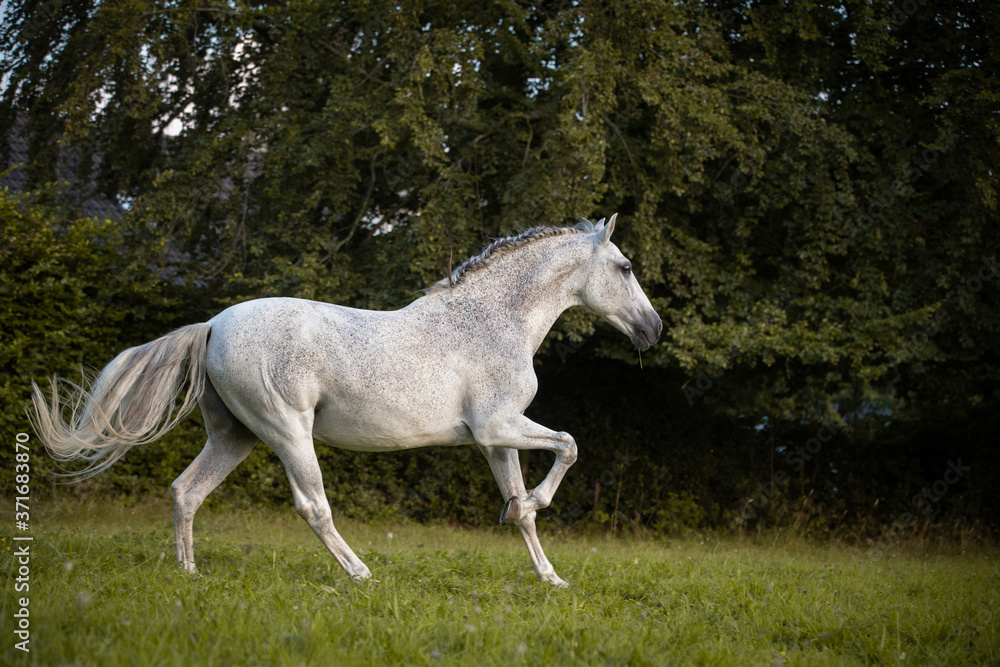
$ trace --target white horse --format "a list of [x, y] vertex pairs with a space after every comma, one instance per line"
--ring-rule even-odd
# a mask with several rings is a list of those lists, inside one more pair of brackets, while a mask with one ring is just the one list
[[[532, 358], [559, 315], [570, 306], [585, 306], [626, 334], [641, 351], [656, 342], [663, 326], [619, 249], [609, 241], [616, 217], [607, 224], [583, 222], [571, 228], [538, 227], [494, 242], [402, 310], [369, 311], [291, 298], [258, 299], [232, 306], [205, 323], [189, 325], [152, 342], [121, 352], [100, 374], [89, 390], [68, 382], [69, 398], [59, 396], [59, 380], [52, 378], [49, 398], [33, 383], [33, 426], [53, 457], [62, 461], [85, 459], [91, 464], [77, 475], [82, 478], [106, 469], [132, 446], [154, 442], [200, 404], [209, 437], [202, 452], [173, 483], [177, 559], [187, 571], [194, 573], [193, 516], [208, 494], [262, 441], [278, 455], [287, 470], [296, 508], [346, 572], [357, 581], [371, 577], [370, 571], [335, 530], [313, 441], [358, 451], [389, 451], [433, 445], [477, 445], [487, 459], [506, 502], [499, 521], [519, 526], [539, 580], [565, 587], [544, 554], [536, 534], [535, 511], [548, 506], [566, 471], [577, 458], [577, 444], [568, 433], [549, 430], [522, 415], [538, 389]], [[552, 451], [556, 458], [544, 481], [527, 492], [517, 459], [519, 449]]]

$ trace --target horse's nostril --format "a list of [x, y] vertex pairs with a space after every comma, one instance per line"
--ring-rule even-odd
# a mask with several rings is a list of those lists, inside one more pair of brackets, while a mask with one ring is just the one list
[[657, 322], [656, 329], [656, 336], [658, 339], [661, 334], [663, 329], [663, 325], [662, 320], [658, 320]]

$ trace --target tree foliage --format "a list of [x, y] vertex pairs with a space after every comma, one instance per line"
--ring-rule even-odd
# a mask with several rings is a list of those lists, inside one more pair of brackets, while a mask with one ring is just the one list
[[170, 317], [157, 309], [173, 306], [173, 299], [143, 267], [137, 267], [119, 231], [110, 222], [76, 218], [51, 202], [52, 187], [15, 195], [5, 188], [0, 190], [0, 312], [2, 319], [0, 351], [0, 394], [7, 409], [0, 417], [0, 426], [7, 435], [23, 429], [31, 377], [40, 380], [52, 372], [78, 380], [87, 371], [80, 362], [110, 359], [125, 344], [138, 344], [156, 335], [165, 326], [170, 326]]
[[[733, 457], [755, 483], [826, 422], [841, 434], [800, 472], [800, 494], [824, 493], [831, 504], [861, 511], [872, 456], [885, 464], [874, 494], [907, 492], [921, 475], [933, 475], [959, 445], [916, 436], [989, 421], [997, 406], [998, 276], [997, 264], [998, 62], [991, 41], [1000, 20], [991, 3], [861, 2], [505, 2], [489, 4], [357, 1], [286, 3], [12, 0], [2, 34], [6, 78], [0, 116], [32, 139], [28, 172], [37, 183], [52, 177], [61, 155], [78, 155], [82, 176], [130, 208], [121, 225], [130, 249], [180, 296], [186, 318], [202, 319], [227, 304], [256, 296], [291, 295], [371, 308], [399, 307], [490, 238], [525, 226], [620, 213], [618, 243], [633, 260], [666, 325], [665, 337], [642, 361], [657, 368], [659, 400], [688, 406], [676, 420], [726, 419], [732, 425]], [[633, 351], [579, 312], [562, 320], [541, 365], [558, 378], [560, 364], [591, 359], [583, 381], [598, 385], [599, 357], [637, 362]], [[740, 477], [732, 476], [690, 488], [711, 515], [708, 489]], [[651, 457], [649, 466], [677, 467], [666, 452]], [[997, 473], [981, 444], [982, 476]], [[589, 354], [565, 356], [591, 335]], [[697, 447], [712, 449], [712, 435], [701, 433]], [[914, 464], [904, 446], [919, 443]], [[636, 418], [655, 417], [655, 402]], [[656, 441], [678, 446], [666, 431]], [[66, 346], [68, 356], [91, 351]]]

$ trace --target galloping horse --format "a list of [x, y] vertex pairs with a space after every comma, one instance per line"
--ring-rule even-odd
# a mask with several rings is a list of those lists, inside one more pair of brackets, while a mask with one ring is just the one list
[[[291, 298], [259, 298], [230, 307], [207, 322], [187, 326], [154, 341], [122, 352], [104, 368], [89, 390], [65, 381], [70, 396], [61, 398], [58, 378], [51, 378], [51, 397], [33, 383], [33, 425], [54, 459], [90, 461], [80, 478], [105, 470], [133, 446], [155, 441], [200, 404], [208, 436], [204, 449], [172, 485], [178, 562], [194, 574], [193, 516], [204, 500], [261, 440], [281, 458], [291, 484], [296, 509], [343, 568], [355, 581], [370, 578], [370, 571], [335, 530], [313, 441], [358, 451], [389, 451], [433, 445], [477, 445], [488, 461], [505, 500], [500, 521], [519, 526], [539, 580], [565, 587], [541, 548], [535, 528], [536, 511], [549, 505], [566, 471], [577, 459], [577, 446], [570, 434], [549, 430], [522, 415], [538, 389], [532, 358], [559, 315], [570, 306], [584, 306], [624, 332], [641, 351], [657, 341], [663, 325], [632, 273], [630, 263], [610, 240], [616, 215], [606, 224], [585, 222], [566, 228], [537, 227], [493, 242], [405, 308], [394, 311], [369, 311]], [[551, 450], [556, 458], [544, 481], [527, 492], [517, 458], [519, 450]]]

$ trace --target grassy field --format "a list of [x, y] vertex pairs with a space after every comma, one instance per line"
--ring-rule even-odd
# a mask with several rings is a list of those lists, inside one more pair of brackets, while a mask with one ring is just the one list
[[571, 587], [564, 591], [536, 582], [520, 537], [510, 528], [467, 530], [409, 525], [375, 526], [339, 521], [338, 528], [369, 566], [378, 582], [352, 584], [292, 509], [201, 510], [195, 522], [196, 553], [203, 575], [186, 575], [174, 565], [172, 518], [166, 502], [126, 508], [105, 502], [62, 503], [33, 509], [30, 572], [30, 654], [15, 650], [11, 624], [16, 609], [14, 544], [9, 530], [3, 533], [4, 627], [3, 665], [372, 665], [703, 664], [707, 665], [1000, 664], [1000, 554], [987, 550], [920, 553], [902, 550], [873, 561], [863, 550], [774, 539], [759, 543], [712, 539], [637, 541], [554, 536], [542, 537], [550, 558]]

